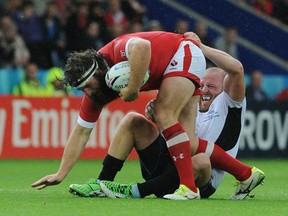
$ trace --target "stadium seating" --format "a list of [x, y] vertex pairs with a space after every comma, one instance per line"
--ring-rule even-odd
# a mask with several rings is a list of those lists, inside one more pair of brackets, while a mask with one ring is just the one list
[[189, 20], [192, 27], [196, 21], [201, 20], [207, 22], [209, 29], [209, 36], [214, 39], [221, 34], [223, 34], [225, 27], [232, 25], [236, 26], [238, 28], [240, 37], [238, 41], [239, 47], [239, 58], [245, 67], [245, 71], [249, 73], [256, 69], [262, 70], [264, 74], [271, 74], [288, 75], [288, 67], [285, 61], [288, 61], [288, 50], [283, 48], [288, 46], [287, 42], [288, 34], [288, 27], [275, 24], [272, 20], [265, 16], [248, 9], [243, 6], [235, 4], [235, 1], [226, 0], [220, 1], [211, 0], [199, 1], [182, 0], [174, 1], [155, 1], [141, 0], [148, 8], [148, 12], [147, 14], [150, 19], [155, 19], [159, 20], [167, 31], [174, 31], [175, 22], [180, 18]]

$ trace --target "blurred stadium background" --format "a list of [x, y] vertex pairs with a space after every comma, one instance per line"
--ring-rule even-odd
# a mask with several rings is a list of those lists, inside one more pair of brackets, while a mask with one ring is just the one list
[[[68, 98], [63, 91], [60, 96], [58, 91], [51, 92], [47, 90], [49, 86], [49, 73], [53, 67], [63, 68], [69, 52], [91, 48], [98, 49], [119, 35], [131, 32], [161, 30], [182, 33], [188, 31], [203, 32], [202, 40], [212, 46], [219, 48], [218, 39], [225, 38], [229, 29], [237, 30], [230, 41], [234, 50], [230, 53], [241, 61], [245, 70], [247, 87], [250, 83], [250, 78], [254, 71], [261, 71], [262, 77], [261, 87], [267, 97], [259, 101], [253, 98], [248, 98], [248, 108], [245, 127], [243, 131], [239, 157], [282, 158], [288, 158], [288, 91], [285, 91], [288, 86], [288, 2], [284, 0], [211, 0], [200, 1], [182, 0], [106, 0], [57, 0], [53, 1], [43, 0], [3, 0], [0, 4], [0, 81], [0, 159], [59, 159], [62, 154], [63, 147], [77, 116], [81, 93], [71, 89]], [[122, 104], [117, 106], [113, 103], [104, 110], [82, 158], [95, 159], [103, 158], [108, 148], [109, 141], [115, 130], [120, 119], [131, 109], [144, 113], [143, 107], [146, 102], [155, 96], [154, 92], [143, 94], [139, 100], [133, 105]], [[37, 75], [41, 88], [45, 93], [40, 97], [23, 96], [13, 93], [13, 89], [25, 76], [27, 63], [34, 63], [38, 66]], [[209, 61], [207, 66], [213, 66]], [[223, 51], [228, 47], [222, 46]], [[276, 96], [281, 93], [280, 97]]]

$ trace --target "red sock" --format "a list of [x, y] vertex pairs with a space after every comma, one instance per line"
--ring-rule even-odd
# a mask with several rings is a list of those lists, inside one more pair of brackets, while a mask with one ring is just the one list
[[229, 173], [234, 176], [237, 180], [242, 181], [243, 181], [249, 178], [251, 174], [251, 167], [250, 167], [246, 165], [234, 158], [217, 145], [207, 141], [199, 138], [199, 145], [196, 154], [199, 153], [206, 153], [210, 158], [211, 163], [212, 167], [223, 170]]
[[165, 139], [171, 156], [174, 161], [174, 163], [176, 166], [180, 180], [180, 184], [183, 184], [190, 188], [192, 191], [196, 192], [197, 190], [194, 180], [194, 176], [192, 164], [191, 153], [190, 142], [188, 136], [182, 127], [180, 123], [178, 123], [174, 125], [163, 131], [162, 133]]

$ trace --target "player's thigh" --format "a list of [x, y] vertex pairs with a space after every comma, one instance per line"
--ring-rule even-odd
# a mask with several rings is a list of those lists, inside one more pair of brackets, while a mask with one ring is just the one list
[[109, 146], [108, 153], [113, 156], [120, 159], [125, 160], [128, 156], [134, 147], [137, 149], [141, 149], [145, 148], [153, 142], [157, 137], [159, 133], [157, 129], [153, 127], [153, 125], [142, 115], [138, 113], [134, 112], [129, 112], [120, 122], [112, 139]]
[[137, 150], [141, 150], [147, 148], [152, 143], [156, 140], [159, 135], [159, 130], [149, 121], [143, 115], [139, 114], [134, 114], [133, 117], [131, 124], [131, 130], [133, 131], [134, 145], [135, 149]]
[[[155, 117], [158, 124], [158, 120], [163, 121], [170, 119], [174, 121], [178, 121], [178, 118], [182, 110], [189, 101], [194, 93], [195, 87], [194, 83], [189, 79], [185, 77], [179, 77], [171, 77], [165, 78], [162, 82], [156, 99], [155, 106]], [[160, 126], [161, 129], [161, 125]]]

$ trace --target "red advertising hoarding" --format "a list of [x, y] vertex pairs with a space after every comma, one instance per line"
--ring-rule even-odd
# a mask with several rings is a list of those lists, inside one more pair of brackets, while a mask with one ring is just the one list
[[[76, 123], [81, 98], [77, 97], [41, 98], [29, 98], [6, 96], [0, 96], [1, 101], [0, 108], [0, 159], [60, 159], [62, 155], [65, 144], [71, 131]], [[135, 111], [143, 114], [146, 105], [156, 94], [141, 94], [139, 98], [133, 102], [124, 102], [119, 99], [111, 103], [104, 108], [91, 135], [84, 151], [81, 156], [82, 159], [102, 159], [106, 155], [110, 140], [114, 134], [117, 127], [121, 119], [130, 111]], [[137, 158], [135, 151], [130, 158]]]

